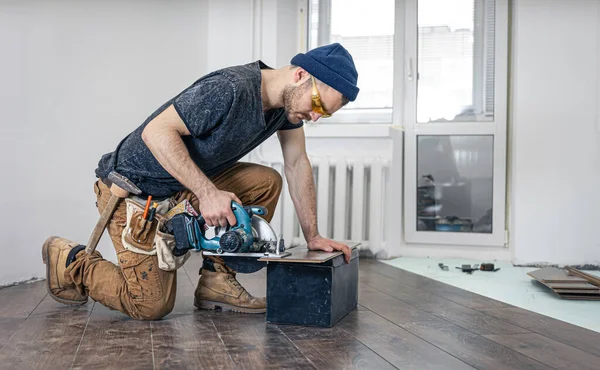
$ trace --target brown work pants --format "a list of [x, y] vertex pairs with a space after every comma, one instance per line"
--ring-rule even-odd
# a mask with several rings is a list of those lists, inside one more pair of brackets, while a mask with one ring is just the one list
[[[84, 251], [80, 252], [75, 260], [66, 270], [77, 286], [86, 290], [92, 299], [112, 309], [120, 311], [135, 319], [152, 320], [160, 319], [172, 311], [176, 295], [176, 271], [159, 270], [157, 256], [138, 254], [125, 249], [122, 244], [121, 237], [126, 224], [126, 203], [121, 201], [107, 228], [117, 254], [118, 266], [98, 256], [88, 254]], [[211, 179], [217, 188], [236, 194], [245, 205], [263, 205], [268, 211], [266, 219], [270, 221], [278, 201], [282, 185], [282, 179], [278, 172], [262, 165], [247, 163], [236, 163], [235, 165]], [[110, 197], [110, 189], [101, 181], [95, 181], [94, 188], [97, 198], [97, 206], [100, 213], [103, 211]], [[176, 195], [177, 202], [187, 199], [198, 210], [198, 198], [190, 191], [185, 190]]]

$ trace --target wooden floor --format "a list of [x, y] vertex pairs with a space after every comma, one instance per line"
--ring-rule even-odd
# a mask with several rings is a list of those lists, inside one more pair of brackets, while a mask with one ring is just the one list
[[[296, 369], [340, 369], [344, 368], [379, 369], [502, 369], [506, 368], [533, 369], [553, 368], [600, 369], [600, 334], [518, 308], [371, 260], [360, 259], [359, 307], [331, 329], [265, 324], [265, 316], [199, 311], [192, 306], [193, 291], [198, 279], [199, 255], [194, 255], [178, 273], [178, 295], [175, 310], [163, 320], [154, 322], [135, 321], [92, 301], [78, 309], [63, 306], [48, 297], [43, 281], [0, 289], [0, 369], [85, 369], [108, 368], [123, 369], [183, 368], [198, 369]], [[242, 284], [255, 294], [265, 294], [265, 273], [265, 269], [255, 274], [239, 276]]]

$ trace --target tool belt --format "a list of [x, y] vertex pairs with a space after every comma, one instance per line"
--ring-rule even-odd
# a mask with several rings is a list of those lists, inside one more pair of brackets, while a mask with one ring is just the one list
[[131, 196], [125, 199], [127, 214], [127, 223], [122, 235], [122, 242], [125, 249], [135, 253], [149, 255], [157, 255], [158, 259], [158, 267], [165, 271], [174, 271], [181, 267], [190, 256], [190, 251], [180, 256], [174, 256], [172, 251], [175, 246], [175, 239], [174, 235], [167, 233], [164, 227], [167, 220], [164, 216], [168, 211], [176, 205], [175, 198], [168, 198], [159, 202], [154, 216], [151, 220], [143, 218], [144, 212], [143, 200], [135, 196]]

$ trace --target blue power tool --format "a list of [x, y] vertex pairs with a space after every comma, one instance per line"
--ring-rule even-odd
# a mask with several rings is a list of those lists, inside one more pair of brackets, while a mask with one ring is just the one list
[[[176, 257], [184, 254], [190, 249], [221, 253], [243, 253], [272, 252], [273, 247], [277, 246], [277, 238], [274, 232], [267, 222], [261, 217], [267, 214], [266, 208], [259, 206], [242, 206], [236, 202], [232, 202], [232, 210], [236, 218], [236, 224], [232, 226], [227, 226], [224, 233], [220, 233], [221, 228], [215, 229], [215, 236], [209, 239], [205, 237], [206, 223], [202, 215], [195, 217], [186, 213], [181, 213], [174, 216], [169, 222], [175, 238], [175, 246], [173, 253]], [[284, 248], [281, 244], [280, 248]]]

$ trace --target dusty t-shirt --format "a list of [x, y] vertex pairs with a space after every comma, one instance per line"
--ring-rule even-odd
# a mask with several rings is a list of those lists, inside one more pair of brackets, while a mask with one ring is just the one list
[[302, 127], [302, 123], [294, 124], [288, 121], [283, 108], [271, 109], [263, 113], [261, 95], [261, 69], [270, 68], [260, 61], [243, 65], [230, 67], [213, 72], [203, 77], [159, 108], [140, 126], [123, 140], [114, 152], [105, 154], [100, 160], [96, 172], [97, 177], [106, 178], [111, 170], [115, 170], [133, 182], [146, 194], [157, 196], [168, 196], [185, 188], [160, 165], [141, 138], [142, 131], [149, 122], [172, 104], [192, 135], [181, 137], [192, 159], [208, 178], [216, 175], [236, 162], [277, 131]]

